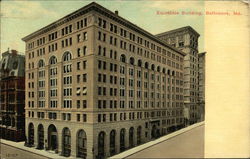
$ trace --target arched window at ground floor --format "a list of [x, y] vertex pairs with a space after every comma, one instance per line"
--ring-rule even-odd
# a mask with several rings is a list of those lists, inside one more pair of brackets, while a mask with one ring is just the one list
[[85, 159], [87, 158], [87, 138], [86, 134], [84, 130], [80, 130], [77, 135], [77, 157], [79, 157]]
[[33, 123], [30, 123], [28, 127], [28, 143], [30, 146], [34, 145], [34, 127]]
[[129, 130], [129, 146], [130, 148], [134, 146], [134, 129], [132, 126]]
[[43, 149], [44, 147], [44, 129], [43, 125], [40, 124], [38, 127], [38, 149]]
[[71, 137], [70, 130], [68, 128], [64, 128], [63, 130], [62, 137], [63, 143], [62, 148], [63, 152], [63, 156], [68, 157], [70, 156], [71, 152]]
[[124, 128], [120, 130], [120, 152], [124, 151], [125, 149], [125, 129]]
[[56, 127], [52, 124], [48, 127], [48, 149], [51, 150], [57, 150], [58, 148], [58, 135]]
[[161, 135], [160, 130], [161, 129], [157, 128], [157, 126], [155, 124], [152, 126], [151, 134], [151, 138], [154, 139], [160, 137], [160, 133]]
[[105, 158], [105, 134], [103, 131], [99, 133], [98, 138], [98, 159], [102, 159]]
[[115, 130], [112, 130], [110, 133], [110, 155], [114, 155], [116, 153], [115, 146], [115, 142], [116, 134]]

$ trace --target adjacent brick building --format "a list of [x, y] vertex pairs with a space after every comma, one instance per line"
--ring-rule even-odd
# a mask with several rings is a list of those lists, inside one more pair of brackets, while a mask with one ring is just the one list
[[18, 54], [16, 50], [13, 50], [2, 53], [2, 58], [0, 62], [0, 84], [1, 88], [0, 95], [1, 93], [0, 104], [0, 137], [3, 139], [11, 140], [16, 142], [25, 140], [25, 117], [24, 113], [25, 113], [24, 109], [25, 101], [25, 59], [24, 55]]

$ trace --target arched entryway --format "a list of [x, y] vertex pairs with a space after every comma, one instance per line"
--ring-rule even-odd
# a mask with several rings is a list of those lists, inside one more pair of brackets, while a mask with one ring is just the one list
[[42, 124], [39, 124], [38, 129], [38, 147], [36, 148], [40, 149], [43, 149], [44, 147], [44, 128]]
[[62, 134], [62, 142], [63, 140], [62, 144], [63, 156], [68, 157], [70, 156], [71, 152], [71, 136], [69, 128], [64, 128]]
[[151, 138], [154, 139], [160, 137], [160, 129], [158, 128], [157, 127], [155, 124], [152, 126], [151, 134]]
[[34, 127], [33, 123], [30, 123], [28, 127], [28, 142], [29, 146], [33, 146], [34, 144]]
[[115, 146], [115, 144], [116, 132], [117, 131], [113, 130], [110, 132], [110, 155], [114, 155], [116, 153]]
[[124, 128], [120, 130], [120, 152], [124, 151], [125, 149], [125, 129]]
[[77, 157], [79, 157], [85, 159], [87, 158], [87, 139], [86, 132], [84, 130], [80, 130], [77, 135]]
[[104, 133], [103, 131], [99, 133], [98, 138], [98, 158], [100, 159], [105, 158], [105, 131]]
[[57, 150], [58, 148], [58, 135], [56, 127], [52, 124], [48, 127], [48, 149], [51, 150]]
[[141, 144], [141, 129], [142, 129], [140, 125], [137, 129], [137, 145]]
[[157, 138], [157, 126], [155, 125], [153, 125], [151, 132], [151, 137], [152, 139]]
[[129, 148], [133, 147], [134, 145], [134, 129], [132, 126], [129, 130]]

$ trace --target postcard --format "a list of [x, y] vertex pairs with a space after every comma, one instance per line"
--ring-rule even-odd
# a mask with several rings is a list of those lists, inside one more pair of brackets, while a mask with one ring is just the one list
[[42, 158], [83, 158], [87, 159], [146, 158], [250, 158], [250, 149], [249, 64], [249, 1], [181, 1], [141, 0], [135, 1], [115, 0], [101, 1], [11, 1], [3, 0], [1, 4], [1, 32], [0, 83], [1, 87], [0, 118], [1, 158], [5, 159]]

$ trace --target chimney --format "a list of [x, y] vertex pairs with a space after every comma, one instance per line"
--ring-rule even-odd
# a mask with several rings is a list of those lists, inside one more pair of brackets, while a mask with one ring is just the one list
[[15, 50], [11, 50], [12, 54], [13, 55], [17, 55], [17, 51]]
[[115, 10], [115, 14], [118, 15], [119, 14], [118, 10]]

